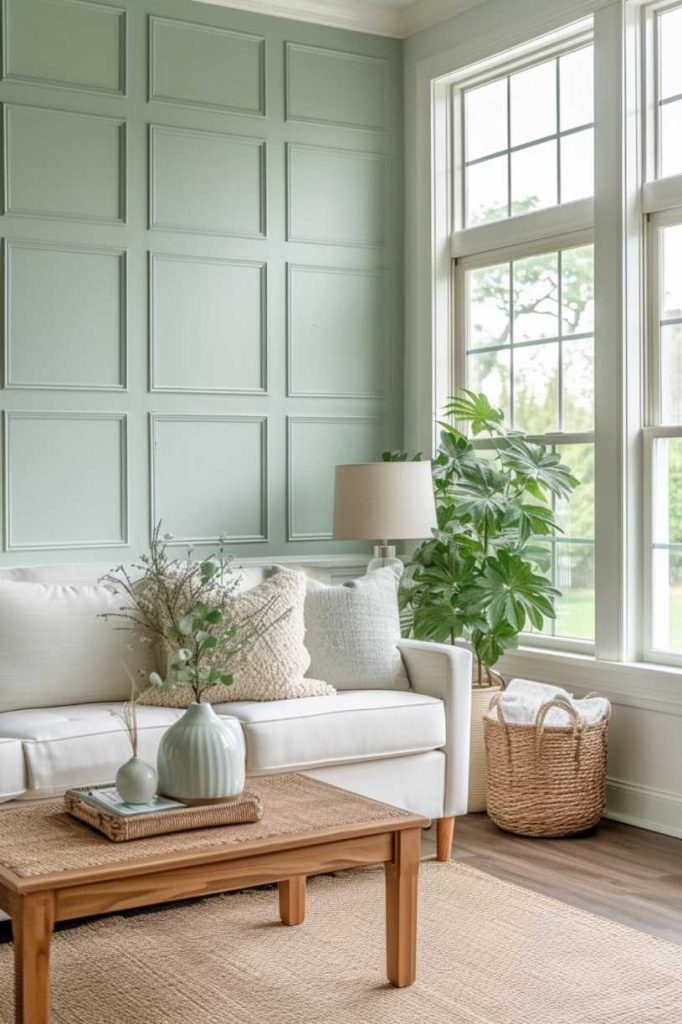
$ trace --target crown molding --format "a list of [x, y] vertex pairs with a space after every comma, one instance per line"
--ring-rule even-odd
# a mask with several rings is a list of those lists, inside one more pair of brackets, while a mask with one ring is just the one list
[[364, 0], [194, 0], [194, 2], [244, 10], [254, 13], [302, 21], [371, 34], [395, 38], [404, 38], [481, 4], [487, 0], [418, 0], [398, 6], [388, 7], [369, 3]]

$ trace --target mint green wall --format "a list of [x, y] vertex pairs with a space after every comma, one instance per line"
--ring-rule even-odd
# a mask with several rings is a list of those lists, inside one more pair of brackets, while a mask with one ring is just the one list
[[400, 445], [402, 430], [402, 63], [400, 42], [180, 0], [2, 0], [3, 234], [4, 299], [2, 564], [125, 559], [144, 549], [155, 516], [178, 538], [208, 547], [225, 531], [239, 556], [357, 551], [330, 539], [333, 464], [376, 459], [384, 445]]

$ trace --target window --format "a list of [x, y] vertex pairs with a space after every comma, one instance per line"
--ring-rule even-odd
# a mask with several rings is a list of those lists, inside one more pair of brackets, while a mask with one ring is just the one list
[[[555, 621], [548, 621], [541, 640], [563, 646], [589, 646], [594, 637], [594, 264], [590, 197], [593, 192], [593, 46], [582, 38], [531, 62], [455, 88], [454, 101], [460, 104], [463, 151], [461, 182], [463, 193], [461, 228], [454, 233], [456, 304], [454, 384], [482, 392], [505, 413], [506, 425], [526, 432], [561, 453], [581, 481], [582, 486], [555, 511], [563, 532], [547, 540], [544, 566], [561, 592]], [[555, 217], [562, 204], [582, 200], [578, 220], [586, 226], [577, 232], [574, 219], [567, 214], [557, 233]]]
[[468, 227], [587, 197], [593, 193], [593, 46], [587, 45], [463, 91], [464, 115], [464, 224]]
[[682, 5], [655, 10], [655, 58], [656, 150], [657, 177], [663, 177], [682, 173], [682, 62], [680, 58], [682, 51]]
[[648, 308], [648, 379], [645, 436], [645, 562], [646, 600], [644, 655], [651, 660], [682, 664], [682, 60], [682, 3], [654, 3], [645, 8], [645, 35], [647, 43], [648, 81], [653, 84], [653, 101], [648, 107], [650, 117], [649, 136], [656, 148], [649, 166], [650, 181], [643, 189], [643, 204], [646, 218], [648, 254], [646, 299]]
[[649, 649], [654, 658], [676, 655], [682, 659], [682, 210], [651, 215], [649, 222], [650, 267], [650, 325], [651, 343], [649, 428], [647, 432], [647, 445], [651, 502], [649, 523], [650, 545], [649, 559], [650, 625]]

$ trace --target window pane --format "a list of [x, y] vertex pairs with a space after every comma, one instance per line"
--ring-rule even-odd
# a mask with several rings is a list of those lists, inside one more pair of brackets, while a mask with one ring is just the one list
[[661, 422], [667, 425], [672, 425], [682, 423], [682, 324], [661, 325], [660, 332], [660, 377], [661, 399]]
[[558, 315], [558, 257], [556, 252], [513, 261], [513, 334], [514, 342], [554, 337], [559, 336]]
[[556, 118], [556, 60], [551, 60], [510, 76], [511, 120], [511, 142], [512, 146], [521, 144], [553, 134], [557, 131]]
[[507, 155], [490, 159], [466, 168], [466, 224], [470, 226], [496, 220], [508, 216], [508, 194]]
[[511, 154], [512, 202], [512, 214], [516, 215], [557, 204], [557, 142], [554, 140], [525, 148]]
[[595, 609], [594, 588], [594, 544], [577, 544], [557, 542], [556, 549], [556, 585], [563, 595], [556, 602], [557, 618], [554, 625], [554, 635], [583, 639], [592, 639], [594, 635]]
[[565, 55], [560, 58], [560, 129], [564, 131], [594, 121], [593, 76], [594, 54], [592, 45]]
[[564, 336], [575, 334], [591, 334], [594, 330], [594, 252], [592, 244], [561, 251], [562, 291], [561, 299], [562, 309], [562, 332]]
[[556, 341], [543, 344], [517, 348], [514, 352], [514, 406], [513, 427], [533, 434], [540, 434], [558, 429], [558, 366], [559, 346]]
[[682, 62], [679, 57], [682, 52], [682, 8], [678, 8], [661, 15], [658, 23], [660, 46], [660, 94], [661, 98], [682, 93]]
[[562, 137], [560, 141], [561, 151], [561, 202], [568, 202], [592, 196], [594, 191], [594, 167], [593, 130], [592, 128]]
[[564, 340], [562, 346], [562, 418], [561, 429], [565, 432], [572, 432], [592, 430], [594, 426], [594, 344], [592, 338]]
[[594, 445], [590, 443], [570, 444], [556, 446], [556, 450], [565, 464], [569, 467], [573, 474], [580, 482], [579, 486], [573, 491], [569, 499], [559, 499], [556, 503], [556, 516], [557, 522], [563, 532], [559, 537], [578, 539], [590, 539], [594, 537]]
[[682, 100], [665, 104], [660, 108], [661, 154], [661, 176], [668, 176], [682, 172]]
[[465, 112], [466, 146], [465, 157], [467, 161], [506, 149], [508, 145], [507, 130], [507, 80], [504, 78], [481, 87], [465, 92]]
[[477, 392], [483, 392], [494, 406], [502, 409], [505, 419], [509, 420], [510, 414], [510, 354], [509, 349], [476, 353], [468, 356], [467, 361], [467, 387]]
[[682, 224], [664, 227], [661, 232], [662, 256], [662, 277], [661, 316], [662, 320], [682, 317]]
[[494, 266], [471, 270], [467, 273], [468, 291], [468, 344], [470, 348], [496, 344], [508, 344], [510, 337], [510, 313], [509, 309], [510, 291], [510, 263], [505, 263]]
[[653, 626], [652, 644], [655, 649], [673, 652], [682, 652], [682, 552], [678, 549], [656, 549], [653, 553], [652, 606]]
[[659, 438], [654, 443], [654, 495], [653, 544], [682, 544], [682, 438]]

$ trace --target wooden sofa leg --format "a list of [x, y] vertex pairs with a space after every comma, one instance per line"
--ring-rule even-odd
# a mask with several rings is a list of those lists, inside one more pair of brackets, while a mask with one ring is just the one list
[[436, 834], [437, 860], [443, 862], [449, 861], [451, 857], [455, 820], [455, 817], [444, 817], [436, 819]]

